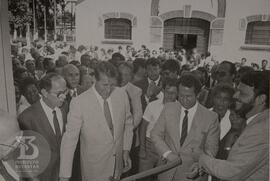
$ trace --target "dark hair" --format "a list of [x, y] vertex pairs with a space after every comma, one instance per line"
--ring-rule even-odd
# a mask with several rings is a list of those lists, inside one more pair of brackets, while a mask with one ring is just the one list
[[84, 50], [87, 50], [85, 46], [84, 45], [80, 45], [77, 50], [80, 52]]
[[55, 63], [56, 67], [63, 67], [68, 64], [68, 61], [66, 56], [64, 55], [60, 55], [56, 61]]
[[178, 76], [180, 70], [180, 66], [178, 62], [176, 60], [170, 59], [166, 61], [165, 61], [163, 65], [162, 64], [162, 68], [163, 72], [165, 70], [169, 70], [171, 72], [176, 72]]
[[43, 68], [46, 69], [48, 68], [49, 64], [50, 61], [54, 61], [53, 60], [52, 58], [45, 57], [47, 58], [44, 58], [43, 63]]
[[117, 52], [115, 53], [114, 54], [113, 52], [112, 57], [109, 61], [111, 63], [115, 66], [117, 67], [118, 66], [120, 65], [118, 64], [125, 61], [125, 58], [121, 53]]
[[212, 98], [216, 96], [217, 94], [221, 92], [226, 93], [228, 93], [231, 99], [232, 99], [235, 92], [234, 88], [230, 85], [228, 84], [222, 83], [217, 84], [214, 88], [213, 88], [211, 92], [211, 96]]
[[192, 88], [193, 86], [195, 94], [198, 95], [199, 91], [200, 93], [201, 88], [201, 84], [199, 79], [191, 73], [187, 73], [183, 75], [182, 75], [179, 80], [179, 86], [181, 85], [185, 87]]
[[44, 76], [40, 81], [39, 86], [40, 90], [45, 89], [46, 91], [50, 91], [52, 87], [52, 80], [59, 79], [63, 78], [58, 74], [56, 73], [51, 72], [53, 73], [49, 73]]
[[133, 65], [134, 67], [133, 72], [136, 73], [138, 72], [139, 68], [145, 68], [146, 67], [145, 62], [146, 60], [142, 58], [137, 58], [133, 61]]
[[81, 55], [80, 60], [81, 64], [84, 65], [85, 61], [90, 61], [91, 59], [90, 55], [86, 54], [82, 54], [84, 55]]
[[38, 88], [37, 82], [34, 78], [30, 77], [25, 77], [27, 78], [23, 79], [19, 87], [20, 91], [22, 95], [25, 95], [27, 87], [30, 85], [34, 85]]
[[247, 73], [242, 76], [240, 81], [244, 84], [245, 84], [251, 87], [254, 87], [254, 92], [256, 97], [263, 94], [266, 95], [266, 107], [269, 108], [269, 75], [270, 75], [269, 71], [255, 71]]
[[14, 75], [14, 79], [20, 79], [21, 74], [28, 71], [27, 70], [27, 69], [23, 67], [21, 67], [17, 68], [14, 72], [13, 77]]
[[262, 63], [265, 62], [269, 63], [268, 62], [268, 60], [264, 59], [263, 58]]
[[108, 62], [107, 62], [101, 61], [103, 62], [99, 62], [96, 67], [94, 71], [95, 73], [95, 77], [97, 81], [100, 80], [100, 75], [101, 73], [106, 75], [111, 78], [116, 78], [117, 81], [118, 79], [118, 72], [116, 68], [112, 63]]
[[235, 64], [229, 61], [225, 61], [227, 60], [223, 61], [219, 64], [221, 65], [222, 64], [228, 64], [230, 67], [230, 73], [231, 75], [235, 75], [236, 73], [236, 69]]
[[119, 67], [122, 66], [129, 68], [133, 74], [133, 68], [134, 70], [133, 64], [129, 62], [123, 62], [119, 64]]
[[203, 73], [204, 77], [204, 82], [205, 80], [204, 85], [207, 81], [208, 79], [208, 75], [209, 76], [206, 68], [204, 67], [199, 67], [195, 70], [202, 72], [200, 73]]
[[176, 87], [178, 90], [178, 80], [175, 78], [168, 78], [170, 77], [166, 78], [162, 81], [162, 88], [165, 89], [166, 87], [167, 86], [172, 87]]
[[240, 68], [237, 72], [237, 73], [242, 74], [249, 72], [255, 71], [254, 70], [252, 67], [248, 66], [244, 66], [240, 67]]
[[78, 67], [79, 65], [80, 67], [80, 62], [76, 60], [73, 60], [68, 63], [71, 64], [72, 64]]
[[146, 67], [150, 65], [153, 66], [159, 66], [160, 68], [161, 64], [159, 60], [159, 59], [152, 57], [150, 58], [146, 61]]
[[242, 109], [237, 110], [236, 107], [236, 102], [234, 99], [229, 107], [229, 110], [234, 112], [238, 115], [243, 119], [246, 119], [246, 114], [244, 110]]

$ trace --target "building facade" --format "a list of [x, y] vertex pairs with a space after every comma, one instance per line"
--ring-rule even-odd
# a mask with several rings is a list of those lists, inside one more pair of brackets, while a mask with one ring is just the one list
[[219, 60], [223, 60], [237, 61], [244, 57], [249, 61], [259, 61], [270, 58], [270, 1], [268, 0], [200, 0], [116, 0], [78, 0], [76, 8], [76, 41], [77, 45], [96, 45], [104, 48], [129, 45], [139, 48], [143, 44], [152, 49], [156, 49], [163, 47], [166, 49], [178, 49], [183, 48], [190, 49], [196, 47], [200, 53], [205, 53], [208, 51]]

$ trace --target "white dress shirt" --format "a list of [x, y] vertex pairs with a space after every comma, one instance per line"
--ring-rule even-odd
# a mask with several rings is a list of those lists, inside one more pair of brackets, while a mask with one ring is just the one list
[[164, 107], [163, 100], [162, 100], [159, 99], [152, 102], [150, 102], [147, 106], [143, 115], [143, 119], [149, 123], [148, 127], [147, 125], [146, 136], [148, 138], [150, 138], [150, 133], [157, 121]]
[[[224, 116], [220, 121], [220, 140], [226, 135], [231, 128], [231, 123], [229, 118], [230, 114], [230, 112], [231, 111], [227, 110]], [[210, 108], [211, 111], [213, 111], [213, 108]]]
[[196, 103], [193, 107], [189, 109], [185, 109], [183, 106], [181, 107], [180, 122], [179, 128], [180, 138], [181, 136], [182, 127], [184, 116], [185, 118], [185, 110], [188, 110], [188, 132], [186, 133], [189, 133], [193, 120], [195, 114], [197, 110], [198, 104], [198, 102], [196, 102]]
[[256, 114], [251, 117], [247, 119], [246, 123], [247, 125], [260, 113]]
[[[180, 120], [179, 130], [180, 138], [181, 138], [182, 125], [184, 117], [185, 117], [185, 110], [188, 110], [188, 131], [187, 133], [189, 133], [189, 131], [190, 131], [193, 120], [194, 117], [197, 110], [198, 104], [198, 102], [196, 102], [194, 106], [189, 109], [185, 109], [182, 105], [181, 109]], [[169, 150], [167, 151], [163, 154], [164, 159], [165, 158], [167, 158], [167, 156], [173, 151]]]
[[52, 128], [54, 132], [54, 134], [55, 132], [56, 134], [54, 125], [53, 120], [53, 111], [55, 110], [56, 112], [56, 114], [60, 128], [62, 134], [63, 132], [63, 118], [62, 113], [60, 109], [61, 108], [55, 107], [56, 108], [54, 110], [47, 105], [43, 100], [41, 97], [40, 102], [42, 107], [47, 117]]
[[[95, 85], [93, 85], [93, 91], [95, 94], [97, 98], [99, 103], [100, 103], [103, 113], [104, 115], [104, 100], [101, 96], [97, 91], [95, 87]], [[114, 126], [114, 118], [113, 114], [111, 101], [111, 97], [110, 96], [105, 100], [107, 100], [109, 107], [112, 119], [113, 124]]]

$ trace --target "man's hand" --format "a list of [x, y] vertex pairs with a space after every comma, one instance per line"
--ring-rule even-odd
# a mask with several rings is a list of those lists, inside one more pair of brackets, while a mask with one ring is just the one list
[[129, 155], [129, 151], [125, 150], [123, 152], [123, 163], [124, 165], [123, 172], [127, 172], [132, 167], [131, 162], [130, 156]]
[[172, 152], [170, 153], [169, 154], [166, 159], [170, 162], [173, 162], [180, 158], [181, 157], [176, 154]]
[[69, 181], [69, 178], [60, 177], [59, 180], [60, 181]]
[[199, 177], [199, 169], [200, 171], [198, 162], [194, 163], [192, 163], [194, 164], [190, 167], [189, 172], [186, 173], [187, 178], [190, 179], [195, 179], [198, 175]]

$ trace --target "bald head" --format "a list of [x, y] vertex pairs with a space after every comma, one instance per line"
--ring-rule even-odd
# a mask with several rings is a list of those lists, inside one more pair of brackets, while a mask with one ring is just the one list
[[68, 64], [64, 66], [62, 70], [62, 74], [66, 81], [69, 88], [74, 89], [72, 88], [77, 88], [79, 84], [80, 78], [80, 73], [79, 69], [74, 65], [72, 64]]

